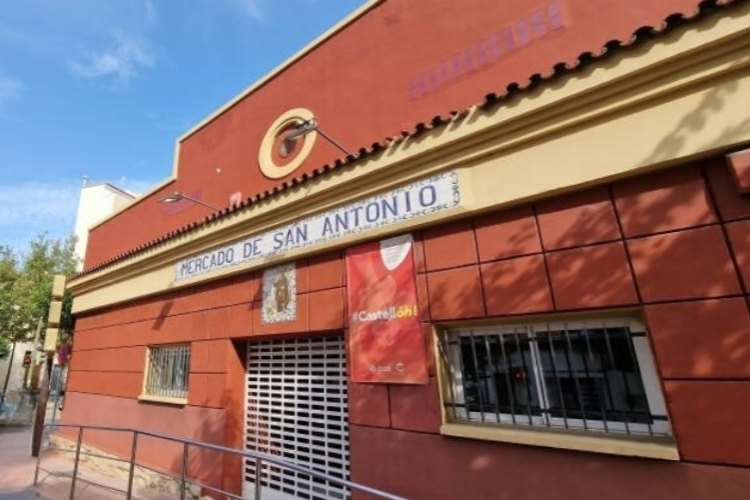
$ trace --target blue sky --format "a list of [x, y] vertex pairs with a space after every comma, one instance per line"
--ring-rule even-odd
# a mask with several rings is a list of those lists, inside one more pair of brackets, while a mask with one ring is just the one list
[[7, 0], [0, 3], [0, 244], [23, 250], [30, 239], [43, 232], [54, 238], [72, 234], [82, 176], [87, 175], [91, 182], [106, 181], [139, 193], [170, 176], [175, 139], [353, 11], [366, 0]]

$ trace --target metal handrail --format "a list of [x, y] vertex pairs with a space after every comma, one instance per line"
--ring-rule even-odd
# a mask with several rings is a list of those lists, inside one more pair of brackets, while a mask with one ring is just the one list
[[[261, 472], [263, 463], [271, 464], [347, 488], [367, 493], [386, 500], [409, 500], [400, 496], [301, 466], [295, 463], [267, 454], [242, 450], [154, 432], [132, 428], [75, 424], [45, 424], [44, 428], [70, 428], [78, 430], [69, 500], [74, 500], [76, 482], [78, 478], [78, 469], [84, 430], [90, 430], [133, 433], [130, 460], [117, 458], [118, 461], [130, 463], [127, 491], [115, 490], [126, 494], [126, 500], [131, 500], [132, 495], [135, 466], [154, 471], [174, 479], [178, 477], [169, 473], [136, 463], [138, 436], [145, 436], [183, 444], [180, 484], [180, 499], [184, 500], [189, 483], [234, 498], [240, 499], [244, 497], [192, 480], [188, 480], [188, 452], [190, 447], [198, 448], [235, 455], [255, 460], [255, 483], [254, 500], [262, 500]], [[42, 453], [38, 453], [33, 485], [37, 486], [40, 469], [49, 472], [40, 467]], [[80, 479], [88, 483], [103, 487], [107, 486]], [[96, 455], [105, 458], [109, 458], [102, 455]]]

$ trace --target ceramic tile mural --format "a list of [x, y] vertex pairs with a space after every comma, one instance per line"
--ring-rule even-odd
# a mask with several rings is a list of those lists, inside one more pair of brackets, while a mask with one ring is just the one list
[[263, 287], [262, 310], [262, 323], [266, 324], [290, 321], [294, 321], [296, 317], [296, 267], [294, 262], [267, 269], [263, 272], [262, 289]]

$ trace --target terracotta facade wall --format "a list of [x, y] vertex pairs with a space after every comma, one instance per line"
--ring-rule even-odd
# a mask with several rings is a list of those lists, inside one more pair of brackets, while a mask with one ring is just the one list
[[[472, 493], [477, 498], [502, 498], [533, 492], [533, 498], [626, 498], [646, 494], [646, 498], [743, 498], [750, 476], [750, 434], [745, 424], [750, 406], [750, 319], [747, 294], [750, 235], [750, 197], [741, 196], [722, 159], [715, 159], [563, 196], [422, 231], [418, 249], [418, 281], [425, 323], [442, 322], [636, 307], [643, 310], [683, 462], [667, 463], [440, 437], [439, 393], [433, 378], [429, 387], [351, 386], [352, 479], [415, 498], [448, 499]], [[728, 465], [733, 468], [713, 468], [705, 464]], [[419, 480], [420, 471], [429, 471], [429, 476]]]
[[[746, 498], [750, 480], [750, 471], [744, 469], [609, 456], [593, 453], [580, 453], [499, 443], [444, 437], [430, 434], [352, 425], [350, 442], [352, 451], [352, 475], [354, 480], [385, 489], [415, 500], [480, 499], [502, 500], [515, 499], [535, 499], [556, 500], [585, 499], [630, 500], [637, 498], [652, 500], [704, 500], [708, 499], [739, 500]], [[375, 498], [356, 494], [352, 497], [357, 500]]]
[[[184, 407], [141, 403], [134, 399], [112, 395], [96, 394], [74, 391], [70, 387], [66, 394], [65, 408], [62, 414], [62, 424], [70, 423], [142, 429], [161, 434], [206, 442], [223, 443], [225, 430], [229, 422], [224, 410], [190, 405]], [[137, 440], [137, 462], [179, 475], [182, 469], [182, 445], [161, 439], [142, 436]], [[188, 456], [189, 474], [213, 486], [221, 486], [223, 481], [222, 455], [212, 452], [193, 449]], [[85, 443], [107, 453], [126, 458], [130, 458], [132, 447], [132, 433], [86, 430], [82, 436]], [[67, 429], [61, 434], [70, 439], [77, 439], [77, 431]]]
[[[257, 272], [165, 295], [145, 299], [78, 318], [69, 373], [63, 422], [139, 428], [238, 448], [242, 446], [244, 411], [244, 343], [234, 343], [232, 339], [298, 332], [342, 331], [344, 323], [344, 268], [340, 252], [297, 262], [297, 320], [293, 323], [262, 325], [260, 321], [261, 295]], [[143, 388], [147, 346], [191, 342], [191, 357], [187, 406], [182, 407], [137, 400]], [[240, 492], [241, 462], [229, 456], [218, 457], [208, 453], [192, 453], [189, 466], [213, 485]], [[175, 446], [160, 446], [153, 442], [141, 448], [138, 458], [163, 469], [179, 472], [181, 449]], [[128, 436], [91, 432], [84, 437], [87, 443], [122, 456], [130, 456], [130, 440]]]
[[599, 53], [609, 40], [629, 40], [635, 30], [643, 26], [661, 26], [666, 17], [679, 12], [691, 17], [697, 9], [698, 0], [632, 0], [625, 2], [610, 0], [503, 0], [432, 0], [426, 3], [412, 0], [390, 0], [379, 5], [237, 103], [180, 144], [178, 179], [91, 231], [84, 266], [90, 268], [185, 225], [202, 220], [207, 214], [206, 208], [188, 203], [166, 206], [157, 201], [177, 190], [220, 207], [228, 206], [231, 195], [240, 191], [244, 200], [304, 174], [309, 174], [342, 157], [341, 152], [321, 138], [300, 170], [281, 180], [268, 179], [259, 172], [258, 153], [265, 132], [277, 118], [290, 109], [305, 107], [313, 112], [324, 130], [352, 152], [412, 129], [418, 124], [482, 102], [487, 93], [505, 94], [507, 86], [515, 81], [524, 87], [533, 74], [552, 75], [555, 64], [566, 63], [573, 67], [581, 52]]
[[[418, 499], [445, 500], [472, 492], [484, 492], [481, 497], [500, 498], [530, 494], [535, 498], [630, 498], [639, 493], [649, 498], [744, 498], [750, 486], [750, 432], [747, 425], [750, 402], [750, 319], [748, 296], [750, 253], [750, 197], [740, 196], [722, 157], [440, 226], [415, 233], [417, 280], [431, 383], [426, 386], [350, 385], [352, 479]], [[440, 406], [431, 336], [432, 323], [604, 309], [640, 308], [646, 321], [683, 463], [672, 463], [440, 437]], [[64, 413], [65, 421], [129, 421], [123, 413], [143, 416], [155, 411], [153, 404], [135, 401], [141, 390], [146, 345], [193, 341], [188, 411], [213, 415], [213, 422], [227, 421], [225, 431], [209, 437], [234, 447], [242, 446], [244, 343], [231, 341], [269, 335], [345, 330], [345, 268], [340, 251], [297, 262], [298, 314], [296, 322], [267, 325], [260, 324], [260, 273], [247, 274], [79, 318], [69, 380], [70, 404]], [[239, 465], [228, 461], [225, 483], [238, 489]], [[105, 402], [113, 410], [78, 410], [76, 400]], [[159, 408], [164, 417], [181, 414], [179, 409]]]

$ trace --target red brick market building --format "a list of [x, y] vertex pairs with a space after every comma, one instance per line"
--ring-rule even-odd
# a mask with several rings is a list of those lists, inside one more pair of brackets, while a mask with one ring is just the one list
[[[177, 140], [173, 177], [90, 231], [84, 272], [70, 280], [77, 320], [63, 422], [133, 427], [265, 452], [417, 500], [464, 498], [601, 499], [746, 499], [750, 490], [750, 308], [750, 2], [736, 1], [433, 0], [378, 0], [368, 4]], [[190, 473], [216, 486], [247, 494], [253, 490], [252, 464], [195, 456]], [[144, 443], [141, 459], [157, 467], [175, 470], [181, 450]], [[267, 487], [280, 497], [310, 495], [309, 483], [269, 473]], [[90, 433], [86, 444], [126, 457], [129, 439]], [[170, 205], [160, 202], [177, 191], [191, 198]]]

